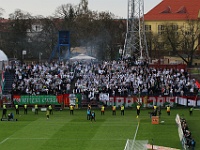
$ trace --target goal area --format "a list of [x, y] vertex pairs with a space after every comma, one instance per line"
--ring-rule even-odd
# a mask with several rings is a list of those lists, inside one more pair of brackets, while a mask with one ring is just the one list
[[148, 144], [148, 140], [141, 140], [127, 139], [127, 140], [124, 150], [147, 150], [147, 146], [146, 145]]

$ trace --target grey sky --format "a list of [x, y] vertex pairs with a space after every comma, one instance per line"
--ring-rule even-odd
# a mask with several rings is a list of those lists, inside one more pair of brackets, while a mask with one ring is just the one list
[[[0, 8], [3, 8], [5, 11], [3, 17], [7, 19], [9, 14], [14, 12], [16, 9], [20, 9], [23, 11], [31, 13], [31, 15], [35, 16], [38, 15], [43, 15], [44, 17], [52, 15], [57, 7], [63, 4], [72, 3], [70, 4], [76, 5], [80, 3], [80, 0], [0, 0]], [[101, 11], [107, 11], [111, 12], [117, 16], [125, 18], [127, 17], [127, 6], [128, 0], [88, 0], [89, 5], [89, 9], [91, 10], [100, 12]], [[160, 2], [163, 0], [144, 0], [145, 6], [144, 4], [145, 9], [145, 13], [147, 12], [155, 6]]]

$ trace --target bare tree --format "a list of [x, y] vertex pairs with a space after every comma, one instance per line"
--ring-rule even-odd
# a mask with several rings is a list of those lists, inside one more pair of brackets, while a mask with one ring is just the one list
[[22, 10], [18, 9], [14, 11], [14, 13], [9, 14], [10, 20], [10, 33], [9, 44], [12, 48], [11, 49], [14, 54], [12, 55], [15, 57], [22, 59], [22, 51], [27, 48], [28, 44], [29, 46], [27, 35], [27, 31], [32, 29], [32, 16], [27, 12], [23, 12]]
[[164, 34], [161, 34], [162, 39], [165, 44], [165, 48], [171, 51], [173, 55], [177, 55], [179, 57], [189, 66], [191, 66], [192, 65], [194, 56], [196, 51], [197, 51], [199, 44], [198, 42], [199, 38], [200, 30], [200, 26], [199, 21], [188, 21], [186, 25], [184, 26], [179, 27], [175, 24], [169, 24], [165, 25], [165, 29], [163, 33]]
[[57, 18], [68, 20], [73, 20], [76, 16], [78, 10], [78, 6], [73, 6], [73, 5], [69, 3], [67, 4], [62, 4], [61, 6], [57, 7], [56, 11], [55, 9], [54, 17]]
[[188, 21], [188, 24], [186, 26], [186, 30], [185, 27], [183, 27], [180, 28], [180, 32], [182, 36], [182, 40], [181, 41], [180, 46], [182, 53], [187, 57], [183, 57], [183, 55], [179, 55], [190, 67], [193, 63], [193, 60], [195, 56], [198, 49], [200, 42], [199, 44], [200, 38], [200, 22], [198, 21]]
[[88, 9], [88, 0], [81, 0], [80, 4], [79, 5], [79, 13], [82, 14], [87, 14], [89, 10]]
[[5, 11], [3, 8], [0, 8], [0, 18], [2, 16]]

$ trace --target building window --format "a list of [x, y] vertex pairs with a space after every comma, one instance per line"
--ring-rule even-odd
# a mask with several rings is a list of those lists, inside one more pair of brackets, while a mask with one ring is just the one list
[[174, 30], [178, 30], [178, 25], [172, 25], [172, 29]]
[[145, 31], [151, 31], [151, 25], [145, 25]]
[[190, 45], [189, 44], [187, 41], [184, 43], [184, 48], [188, 49]]
[[185, 31], [185, 35], [191, 35], [191, 32], [189, 31]]
[[163, 35], [164, 33], [164, 31], [158, 31], [158, 35]]
[[163, 30], [164, 30], [164, 25], [158, 25], [158, 31]]

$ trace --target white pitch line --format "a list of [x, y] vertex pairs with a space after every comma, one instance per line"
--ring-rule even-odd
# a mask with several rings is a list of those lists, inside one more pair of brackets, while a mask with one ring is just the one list
[[11, 140], [49, 140], [51, 138], [8, 138]]
[[139, 121], [138, 123], [134, 137], [133, 141], [135, 141], [137, 134], [139, 126]]
[[[6, 139], [13, 140], [61, 140], [58, 138], [8, 138]], [[104, 140], [108, 141], [108, 139], [82, 139], [78, 138], [76, 139], [66, 138], [62, 138], [63, 141], [65, 139], [71, 141], [69, 140], [73, 141], [76, 140], [74, 141], [79, 140], [85, 141], [85, 140], [100, 141], [106, 141]], [[123, 141], [126, 139], [109, 139], [109, 141]]]
[[7, 141], [9, 138], [8, 138], [4, 139], [4, 140], [0, 142], [0, 145]]

